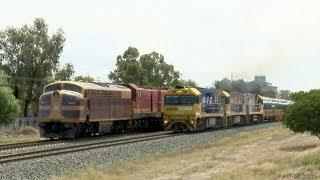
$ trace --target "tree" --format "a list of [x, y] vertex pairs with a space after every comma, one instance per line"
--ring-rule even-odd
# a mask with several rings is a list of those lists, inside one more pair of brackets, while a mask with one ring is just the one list
[[247, 93], [248, 91], [247, 84], [243, 79], [239, 79], [239, 80], [232, 81], [231, 84], [231, 90], [234, 91], [243, 93]]
[[87, 82], [94, 82], [95, 80], [93, 77], [89, 76], [76, 76], [75, 78], [74, 76], [74, 81]]
[[8, 28], [0, 33], [0, 57], [4, 62], [5, 72], [10, 76], [9, 83], [13, 90], [16, 98], [23, 102], [24, 110], [24, 116], [27, 116], [28, 107], [32, 101], [37, 101], [37, 100], [41, 93], [43, 88], [53, 76], [54, 72], [57, 68], [65, 40], [62, 30], [59, 30], [51, 36], [48, 35], [48, 26], [43, 19], [37, 17], [34, 21], [32, 26], [25, 25], [20, 28]]
[[[16, 120], [20, 114], [20, 111], [21, 109], [18, 101], [14, 96], [11, 89], [8, 87], [7, 86], [8, 84], [4, 81], [3, 77], [1, 78], [0, 79], [0, 108], [0, 124], [7, 124]], [[0, 74], [1, 76], [1, 71]]]
[[55, 74], [55, 80], [66, 81], [70, 81], [75, 71], [74, 70], [74, 66], [70, 63], [66, 63], [64, 66], [59, 68]]
[[320, 90], [312, 90], [308, 92], [299, 92], [292, 96], [294, 101], [294, 104], [290, 106], [286, 109], [284, 118], [283, 122], [284, 126], [288, 128], [297, 133], [299, 133], [310, 132], [311, 134], [316, 136], [320, 138]]
[[217, 89], [230, 92], [231, 90], [231, 82], [228, 78], [224, 78], [220, 81], [215, 81], [214, 85], [216, 89]]
[[188, 86], [193, 87], [197, 87], [197, 86], [196, 82], [190, 79], [186, 80], [182, 79], [183, 80], [180, 80], [179, 84], [182, 86], [190, 87]]
[[138, 49], [133, 47], [129, 47], [121, 57], [121, 55], [117, 57], [116, 69], [110, 72], [108, 76], [110, 80], [116, 83], [134, 83], [140, 86], [153, 88], [158, 87], [165, 87], [179, 85], [184, 82], [180, 79], [181, 75], [179, 71], [175, 70], [174, 66], [165, 62], [164, 56], [156, 52], [153, 52], [139, 56]]
[[116, 64], [116, 68], [114, 71], [110, 72], [108, 76], [110, 80], [111, 80], [116, 83], [134, 83], [138, 85], [143, 85], [144, 78], [143, 76], [141, 67], [138, 61], [139, 53], [137, 49], [133, 47], [129, 47], [124, 53], [122, 56], [120, 54], [117, 58]]

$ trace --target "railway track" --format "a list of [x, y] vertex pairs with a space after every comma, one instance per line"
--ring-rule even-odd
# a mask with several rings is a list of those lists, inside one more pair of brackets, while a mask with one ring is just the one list
[[[36, 147], [50, 145], [54, 145], [62, 143], [67, 143], [72, 144], [70, 143], [85, 142], [95, 140], [102, 140], [106, 138], [120, 138], [124, 136], [129, 134], [115, 134], [117, 135], [112, 135], [94, 136], [86, 138], [74, 139], [66, 139], [62, 140], [60, 139], [48, 140], [44, 140], [25, 142], [17, 143], [5, 144], [1, 144], [0, 147], [0, 152], [3, 151], [18, 149], [21, 149], [31, 147]], [[129, 135], [133, 135], [135, 134], [131, 134]]]
[[[78, 152], [88, 150], [107, 147], [139, 142], [158, 139], [176, 136], [181, 135], [185, 135], [186, 133], [173, 134], [171, 131], [164, 131], [160, 132], [143, 134], [139, 134], [127, 137], [121, 136], [109, 136], [117, 139], [108, 139], [101, 137], [81, 139], [71, 140], [47, 140], [28, 142], [22, 143], [8, 144], [0, 145], [0, 151], [14, 149], [19, 148], [34, 147], [52, 144], [67, 143], [66, 146], [59, 147], [55, 147], [47, 149], [22, 152], [4, 155], [0, 155], [0, 164], [38, 158], [57, 155], [68, 153]], [[227, 127], [215, 129], [210, 129], [202, 131], [192, 132], [188, 133], [204, 133], [212, 131], [216, 131], [230, 129], [244, 127], [242, 126], [230, 126], [232, 127]], [[260, 124], [273, 123], [275, 122], [263, 122]], [[247, 126], [253, 126], [257, 124], [244, 125]], [[81, 142], [79, 143], [73, 144], [76, 142]]]
[[[178, 135], [176, 134], [172, 134], [172, 132], [163, 132], [155, 134], [139, 136], [135, 137], [131, 137], [115, 140], [110, 140], [95, 142], [91, 142], [63, 147], [52, 148], [52, 149], [39, 150], [27, 152], [12, 154], [0, 156], [0, 164], [4, 164], [6, 163], [19, 161], [44, 157], [63, 154], [83, 151], [87, 150], [107, 147], [120, 145], [133, 143], [151, 140], [159, 139]], [[24, 143], [18, 143], [22, 145]]]
[[37, 146], [51, 144], [59, 143], [58, 141], [60, 140], [40, 140], [38, 141], [34, 141], [18, 143], [10, 144], [4, 144], [0, 145], [0, 151], [10, 150], [14, 149], [30, 147], [35, 146]]

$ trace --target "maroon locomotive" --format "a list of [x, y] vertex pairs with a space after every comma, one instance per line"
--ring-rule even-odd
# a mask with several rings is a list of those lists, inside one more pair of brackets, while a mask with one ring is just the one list
[[165, 91], [160, 89], [148, 89], [140, 88], [133, 84], [121, 85], [114, 84], [92, 83], [64, 81], [58, 81], [45, 86], [44, 91], [39, 100], [39, 121], [40, 133], [42, 137], [53, 138], [72, 138], [89, 136], [93, 134], [118, 133], [120, 132], [138, 130], [162, 130], [162, 116]]

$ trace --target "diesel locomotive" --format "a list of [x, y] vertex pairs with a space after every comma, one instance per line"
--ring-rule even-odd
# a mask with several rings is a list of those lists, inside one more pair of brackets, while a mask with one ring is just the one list
[[85, 137], [96, 134], [116, 133], [134, 131], [143, 131], [172, 130], [176, 132], [196, 131], [211, 128], [217, 128], [255, 123], [259, 123], [263, 121], [281, 120], [283, 117], [283, 110], [294, 102], [286, 100], [260, 96], [256, 94], [220, 91], [216, 89], [186, 87], [178, 86], [167, 90], [155, 89], [147, 89], [141, 88], [133, 84], [126, 84], [122, 85], [103, 83], [92, 83], [65, 81], [57, 81], [44, 87], [43, 93], [40, 97], [39, 102], [39, 122], [40, 136], [48, 138], [72, 138]]
[[[260, 123], [266, 120], [280, 120], [283, 116], [283, 109], [293, 102], [287, 101], [280, 106], [277, 102], [279, 101], [271, 101], [276, 104], [271, 104], [267, 99], [258, 95], [249, 93], [244, 93], [219, 91], [215, 89], [195, 88], [177, 86], [179, 87], [171, 88], [167, 91], [165, 98], [164, 113], [163, 117], [165, 130], [172, 130], [176, 132], [198, 131], [210, 128], [219, 128], [243, 124]], [[263, 109], [265, 105], [267, 109]]]
[[48, 138], [73, 138], [90, 136], [94, 134], [117, 133], [126, 131], [145, 130], [163, 130], [162, 122], [163, 104], [165, 91], [160, 89], [146, 89], [140, 88], [133, 84], [119, 85], [115, 84], [97, 83], [74, 82], [68, 81], [59, 81], [49, 84], [44, 87], [43, 93], [40, 97], [39, 102], [39, 120], [40, 136]]
[[284, 115], [284, 111], [286, 107], [293, 104], [293, 101], [282, 99], [277, 98], [273, 98], [261, 96], [261, 98], [263, 102], [264, 107], [263, 116], [265, 120], [270, 121], [280, 121], [283, 119]]

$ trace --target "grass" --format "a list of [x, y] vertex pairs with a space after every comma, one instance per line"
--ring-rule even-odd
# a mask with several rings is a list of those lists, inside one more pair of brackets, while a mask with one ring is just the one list
[[67, 175], [60, 177], [55, 177], [52, 179], [150, 179], [245, 179], [320, 179], [320, 141], [315, 137], [305, 134], [295, 134], [281, 127], [270, 128], [241, 133], [210, 144], [199, 145], [180, 151], [122, 163], [110, 168], [90, 168], [76, 175]]
[[26, 126], [27, 127], [22, 127], [9, 131], [0, 133], [0, 144], [16, 143], [20, 142], [24, 142], [40, 140], [41, 139], [38, 131], [34, 128]]

